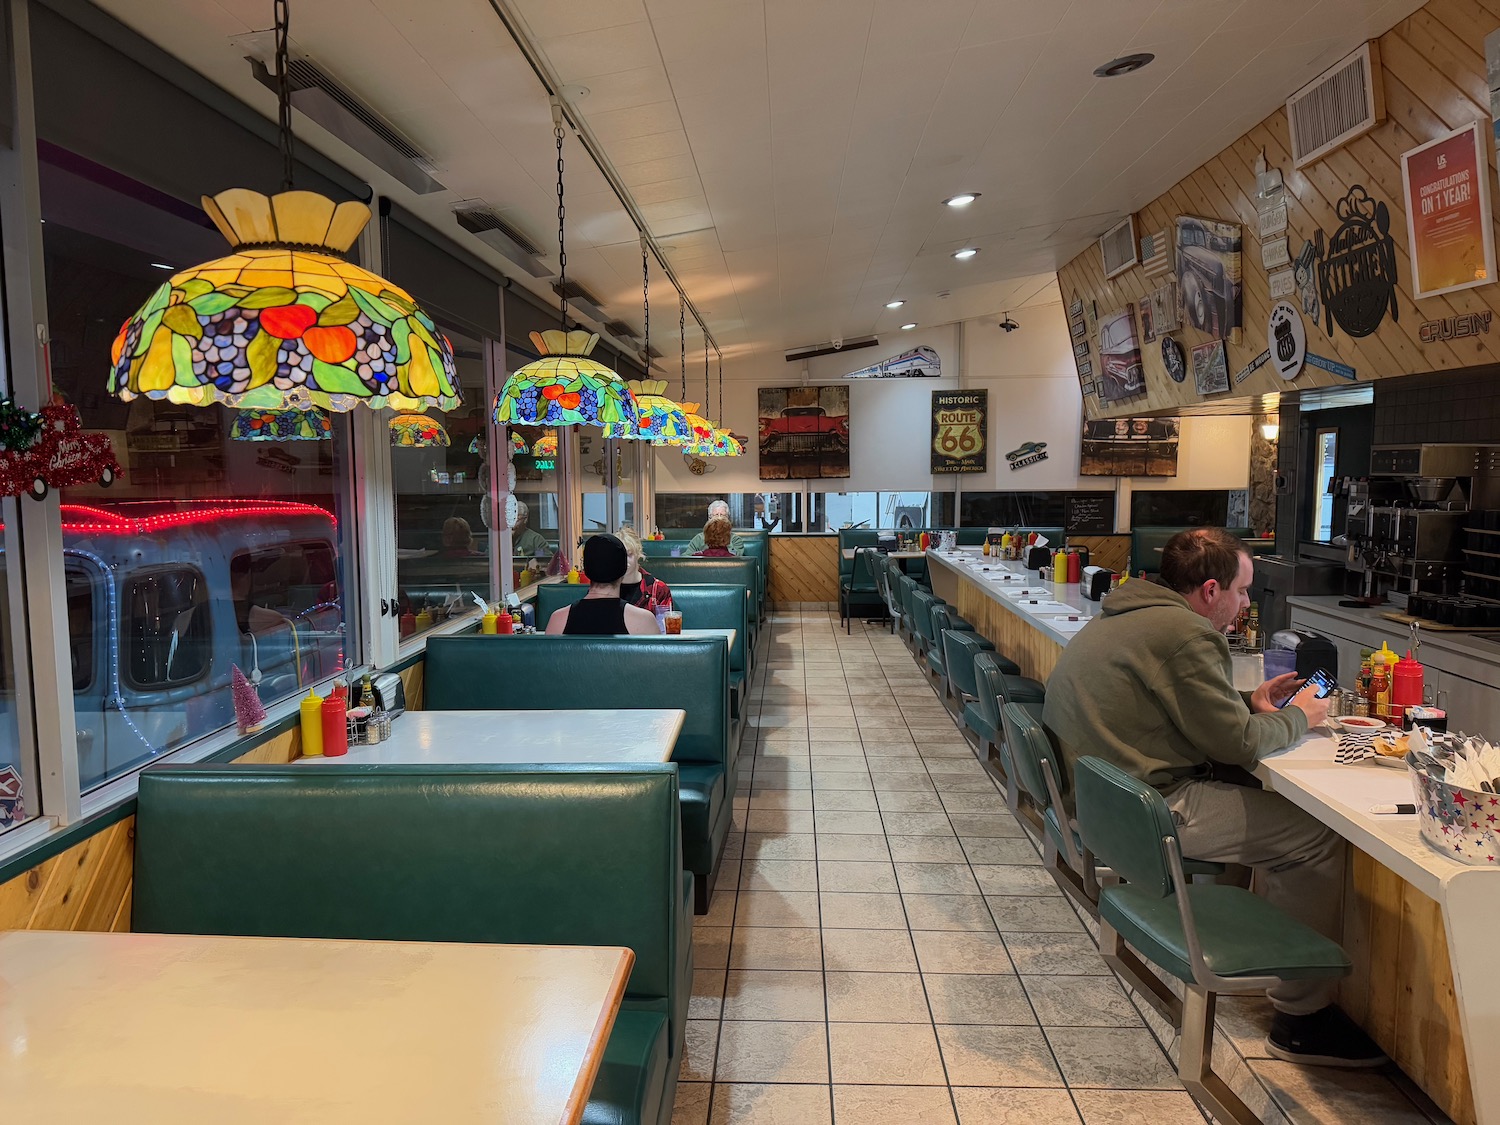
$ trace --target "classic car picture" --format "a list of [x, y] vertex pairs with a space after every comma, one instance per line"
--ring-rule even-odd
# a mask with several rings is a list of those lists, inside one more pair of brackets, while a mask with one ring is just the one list
[[845, 386], [802, 386], [781, 388], [760, 388], [758, 393], [759, 463], [760, 478], [764, 480], [836, 478], [849, 477], [849, 389]]
[[1084, 421], [1079, 475], [1090, 476], [1173, 476], [1177, 475], [1180, 423], [1178, 418], [1123, 418]]
[[1187, 318], [1193, 327], [1222, 339], [1242, 324], [1242, 279], [1241, 266], [1242, 234], [1240, 225], [1180, 215], [1176, 221], [1175, 246], [1179, 297]]
[[1141, 394], [1145, 391], [1143, 362], [1131, 306], [1128, 306], [1100, 319], [1100, 343], [1102, 378], [1099, 394], [1103, 401], [1110, 402]]

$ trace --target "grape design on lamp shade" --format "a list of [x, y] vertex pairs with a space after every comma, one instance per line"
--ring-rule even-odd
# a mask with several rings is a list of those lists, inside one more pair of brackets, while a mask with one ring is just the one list
[[512, 373], [495, 399], [493, 420], [500, 425], [583, 425], [607, 427], [611, 424], [638, 426], [638, 405], [628, 385], [610, 368], [589, 356], [599, 336], [583, 330], [531, 332], [531, 339], [541, 357]]
[[269, 197], [242, 188], [203, 198], [203, 207], [234, 249], [226, 256], [173, 275], [122, 327], [114, 343], [108, 391], [128, 401], [139, 396], [195, 405], [219, 402], [246, 408], [351, 410], [359, 404], [408, 410], [458, 407], [461, 397], [451, 345], [406, 291], [342, 258], [370, 218], [369, 208], [358, 202], [335, 203], [315, 193], [293, 190]]

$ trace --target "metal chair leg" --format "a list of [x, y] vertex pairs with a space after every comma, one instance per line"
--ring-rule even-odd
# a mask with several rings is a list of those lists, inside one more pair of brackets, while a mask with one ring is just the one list
[[[1175, 1029], [1181, 1029], [1186, 1036], [1184, 1004], [1149, 966], [1136, 955], [1113, 928], [1100, 918], [1100, 955], [1123, 982], [1133, 989]], [[1186, 1084], [1186, 1071], [1182, 1070], [1182, 1077]]]
[[1178, 1071], [1180, 1079], [1187, 1090], [1214, 1119], [1227, 1125], [1262, 1125], [1259, 1118], [1212, 1068], [1212, 1054], [1216, 1000], [1216, 994], [1190, 984], [1183, 1002]]

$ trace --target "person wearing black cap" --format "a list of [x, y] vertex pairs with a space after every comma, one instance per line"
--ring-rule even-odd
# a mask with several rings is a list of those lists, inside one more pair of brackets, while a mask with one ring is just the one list
[[592, 536], [585, 544], [582, 553], [584, 574], [591, 584], [588, 593], [574, 605], [555, 610], [546, 627], [547, 634], [587, 635], [656, 634], [660, 632], [655, 614], [621, 601], [620, 585], [628, 566], [627, 550], [621, 540], [611, 533]]

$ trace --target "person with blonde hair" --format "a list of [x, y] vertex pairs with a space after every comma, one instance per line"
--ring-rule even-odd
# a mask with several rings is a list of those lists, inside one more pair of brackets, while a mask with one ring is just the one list
[[731, 548], [732, 528], [727, 518], [712, 518], [705, 526], [703, 536], [706, 546], [696, 554], [700, 557], [735, 557]]
[[670, 589], [667, 584], [648, 573], [641, 565], [643, 554], [642, 542], [632, 527], [624, 526], [617, 534], [626, 549], [628, 567], [621, 581], [621, 599], [627, 603], [654, 612], [658, 609], [671, 609], [672, 605]]

